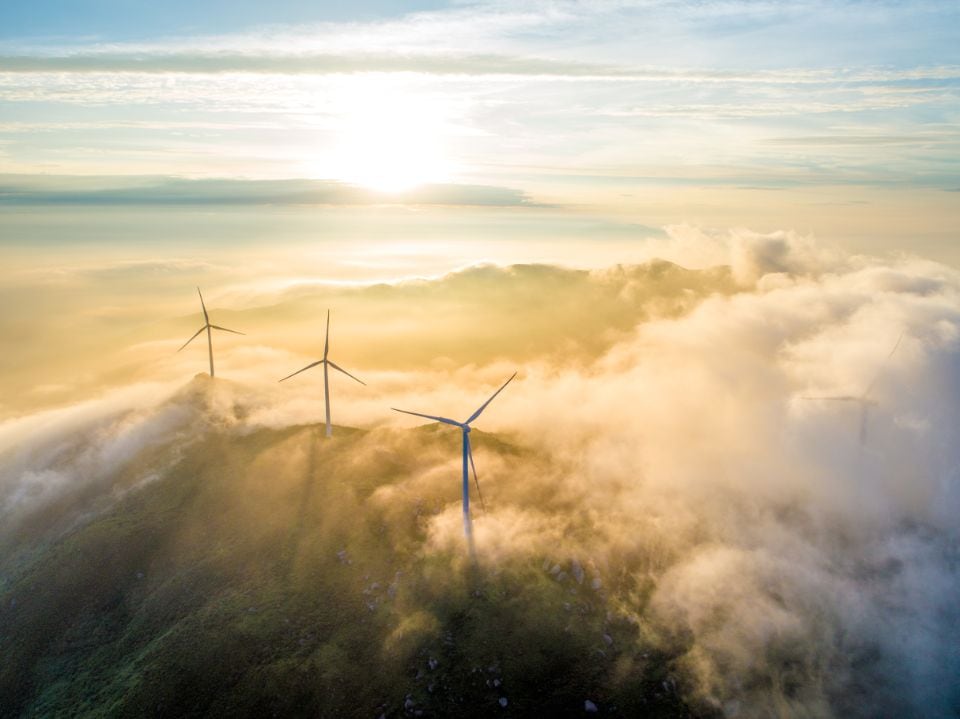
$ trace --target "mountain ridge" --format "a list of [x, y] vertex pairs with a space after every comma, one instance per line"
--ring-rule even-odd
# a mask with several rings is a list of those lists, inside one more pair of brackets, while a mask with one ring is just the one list
[[[332, 441], [322, 438], [322, 424], [256, 429], [243, 425], [244, 402], [222, 381], [197, 377], [158, 409], [187, 405], [180, 432], [131, 456], [101, 489], [114, 503], [60, 529], [27, 555], [5, 550], [0, 569], [7, 578], [0, 591], [0, 645], [6, 657], [0, 672], [0, 716], [398, 716], [581, 715], [588, 699], [613, 716], [644, 705], [654, 717], [691, 715], [667, 680], [669, 659], [654, 666], [640, 656], [654, 651], [635, 625], [610, 617], [604, 595], [578, 560], [547, 561], [544, 557], [486, 558], [481, 534], [479, 567], [470, 564], [462, 547], [431, 544], [438, 521], [459, 515], [458, 435], [430, 425], [409, 430], [336, 428]], [[478, 464], [485, 455], [533, 462], [531, 451], [478, 431]], [[496, 512], [501, 476], [480, 477]], [[91, 493], [74, 495], [82, 513]], [[156, 476], [138, 483], [146, 468]], [[37, 541], [36, 528], [23, 542]]]

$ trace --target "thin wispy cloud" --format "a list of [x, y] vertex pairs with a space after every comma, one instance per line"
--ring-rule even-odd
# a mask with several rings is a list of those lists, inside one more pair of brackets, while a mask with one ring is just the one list
[[[749, 187], [810, 187], [825, 195], [778, 207], [775, 225], [806, 226], [801, 203], [863, 202], [863, 196], [833, 197], [828, 187], [923, 190], [954, 187], [960, 168], [952, 126], [960, 101], [960, 11], [950, 2], [897, 3], [805, 2], [557, 2], [430, 4], [370, 16], [276, 23], [252, 21], [224, 32], [198, 12], [188, 31], [130, 32], [106, 22], [96, 37], [46, 38], [22, 33], [0, 41], [0, 99], [6, 110], [0, 136], [6, 171], [27, 174], [216, 177], [274, 180], [296, 178], [397, 187], [421, 184], [513, 188], [518, 195], [495, 200], [637, 213], [632, 221], [655, 226], [692, 220], [723, 225], [736, 207], [752, 213], [753, 201], [729, 195]], [[693, 217], [662, 209], [671, 204], [703, 207], [706, 214]], [[846, 231], [850, 223], [818, 222], [815, 231]], [[666, 192], [688, 186], [683, 195], [651, 197], [651, 182]], [[708, 199], [692, 195], [702, 187], [718, 193]]]
[[269, 181], [217, 179], [141, 178], [57, 178], [5, 176], [0, 175], [0, 205], [28, 206], [47, 205], [177, 205], [184, 206], [223, 205], [365, 205], [400, 203], [419, 205], [479, 206], [517, 207], [534, 205], [523, 193], [509, 188], [462, 185], [446, 185], [424, 186], [411, 191], [387, 196], [367, 189], [338, 182], [302, 180], [277, 180]]

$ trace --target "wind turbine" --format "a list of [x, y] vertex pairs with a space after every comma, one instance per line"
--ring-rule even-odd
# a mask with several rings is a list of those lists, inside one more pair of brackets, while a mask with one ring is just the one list
[[178, 349], [178, 352], [185, 348], [191, 342], [205, 330], [207, 331], [209, 359], [210, 377], [214, 378], [214, 365], [212, 347], [212, 335], [211, 330], [215, 329], [241, 335], [244, 335], [244, 333], [211, 324], [209, 318], [199, 287], [198, 286], [197, 290], [200, 297], [201, 305], [205, 322], [204, 326], [199, 329], [186, 343]]
[[517, 373], [515, 372], [505, 383], [464, 422], [460, 422], [448, 418], [393, 408], [396, 411], [425, 418], [458, 427], [462, 433], [462, 505], [464, 529], [471, 555], [475, 556], [475, 551], [469, 507], [469, 491], [468, 462], [473, 471], [474, 480], [476, 484], [478, 496], [483, 506], [475, 465], [473, 459], [469, 434], [471, 430], [470, 423], [476, 420], [497, 395], [514, 379]]
[[852, 402], [859, 404], [860, 408], [859, 429], [859, 444], [861, 451], [866, 443], [869, 407], [879, 404], [869, 395], [882, 375], [887, 364], [898, 348], [903, 338], [903, 333], [901, 333], [892, 349], [881, 364], [873, 379], [862, 393], [858, 395], [814, 396], [802, 397], [806, 400]]
[[332, 367], [366, 387], [366, 384], [336, 364], [332, 361], [328, 359], [329, 345], [329, 331], [330, 313], [328, 309], [326, 324], [326, 330], [323, 359], [312, 363], [280, 380], [282, 382], [298, 374], [318, 365], [323, 365], [324, 369], [324, 392], [326, 419], [326, 436], [331, 438], [332, 432], [329, 393], [328, 367]]

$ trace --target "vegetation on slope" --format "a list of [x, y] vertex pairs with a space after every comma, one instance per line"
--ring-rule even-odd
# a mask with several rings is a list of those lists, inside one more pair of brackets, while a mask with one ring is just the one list
[[[0, 564], [0, 716], [313, 716], [581, 716], [594, 710], [600, 715], [674, 717], [690, 715], [669, 656], [637, 625], [616, 612], [617, 592], [642, 593], [643, 586], [605, 584], [597, 571], [574, 558], [521, 555], [470, 565], [462, 550], [431, 546], [430, 525], [439, 513], [459, 511], [458, 434], [433, 425], [409, 431], [337, 429], [330, 441], [318, 426], [250, 430], [212, 424], [190, 440], [182, 436], [144, 448], [107, 480], [49, 508], [6, 533]], [[543, 462], [494, 436], [476, 432], [477, 450], [511, 461]], [[202, 415], [206, 386], [198, 380], [186, 394]]]

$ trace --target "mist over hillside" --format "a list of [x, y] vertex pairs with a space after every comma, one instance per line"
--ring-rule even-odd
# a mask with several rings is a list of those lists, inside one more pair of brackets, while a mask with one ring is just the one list
[[[273, 429], [246, 427], [243, 389], [200, 376], [138, 423], [164, 423], [165, 433], [132, 430], [144, 439], [142, 447], [84, 487], [67, 490], [4, 533], [2, 632], [5, 660], [0, 676], [3, 716], [94, 715], [360, 716], [533, 714], [579, 715], [590, 698], [615, 714], [645, 706], [660, 716], [686, 715], [662, 648], [640, 641], [639, 628], [608, 605], [601, 569], [583, 552], [512, 556], [510, 548], [490, 543], [494, 527], [479, 519], [485, 555], [481, 567], [471, 567], [447, 525], [457, 521], [458, 484], [450, 481], [459, 437], [438, 427], [370, 432], [337, 426], [335, 438], [324, 441], [322, 426], [304, 425]], [[475, 441], [491, 503], [491, 522], [499, 505], [509, 521], [509, 466], [520, 463], [550, 475], [549, 462], [496, 436], [476, 432]], [[111, 452], [90, 437], [81, 441], [87, 450]]]
[[[298, 364], [300, 355], [222, 344], [226, 380], [198, 377], [185, 386], [146, 372], [96, 399], [22, 416], [0, 425], [0, 645], [0, 705], [9, 716], [54, 714], [68, 706], [81, 715], [400, 716], [580, 716], [590, 705], [606, 716], [958, 716], [960, 661], [960, 447], [955, 439], [960, 403], [960, 275], [944, 266], [908, 258], [882, 260], [837, 254], [783, 234], [743, 237], [726, 249], [726, 268], [698, 272], [664, 264], [583, 275], [583, 283], [538, 284], [529, 273], [562, 277], [563, 270], [487, 268], [423, 283], [417, 292], [445, 294], [442, 306], [499, 321], [512, 312], [511, 273], [522, 272], [544, 302], [570, 308], [576, 324], [552, 342], [532, 311], [487, 340], [471, 365], [466, 338], [446, 343], [446, 323], [430, 324], [425, 304], [414, 354], [436, 333], [436, 357], [392, 368], [391, 352], [362, 349], [348, 320], [332, 346], [370, 388], [334, 385], [334, 439], [322, 438], [322, 380], [308, 377], [294, 389], [254, 379], [257, 363]], [[390, 406], [464, 417], [516, 368], [521, 374], [482, 417], [472, 438], [487, 511], [475, 507], [478, 566], [468, 563], [460, 521], [458, 432], [389, 413]], [[386, 286], [357, 293], [367, 312], [404, 306], [403, 289]], [[613, 284], [610, 316], [588, 310], [604, 280]], [[512, 352], [519, 328], [530, 324], [530, 341]], [[700, 241], [696, 248], [712, 259], [721, 248]], [[269, 309], [251, 310], [281, 317], [287, 298]], [[304, 319], [325, 302], [304, 304]]]

